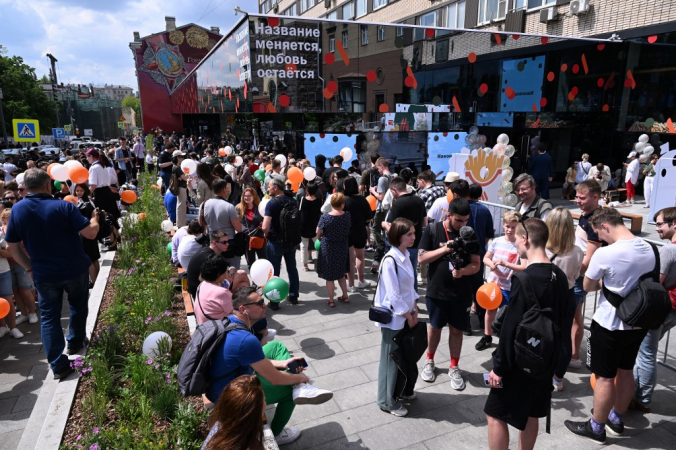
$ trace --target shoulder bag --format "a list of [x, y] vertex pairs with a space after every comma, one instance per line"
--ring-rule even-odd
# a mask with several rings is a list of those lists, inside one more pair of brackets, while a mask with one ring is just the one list
[[[375, 306], [375, 298], [377, 294], [378, 290], [380, 286], [380, 271], [379, 274], [375, 292], [372, 300], [372, 304], [369, 310], [369, 320], [375, 322], [383, 324], [388, 324], [392, 321], [393, 311], [392, 307], [388, 308], [384, 306]], [[393, 257], [391, 255], [383, 257], [383, 261], [387, 258], [392, 258], [395, 264], [395, 271], [398, 276], [398, 268], [396, 262]], [[381, 260], [381, 271], [383, 266]]]

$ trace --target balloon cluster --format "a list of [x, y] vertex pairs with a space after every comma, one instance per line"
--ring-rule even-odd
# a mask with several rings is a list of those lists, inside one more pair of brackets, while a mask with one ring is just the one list
[[474, 151], [479, 149], [485, 147], [486, 142], [487, 140], [485, 135], [479, 134], [479, 130], [477, 126], [472, 126], [469, 131], [469, 132], [465, 138], [465, 142], [466, 146], [469, 150]]
[[[89, 178], [89, 172], [79, 161], [73, 160], [68, 160], [64, 164], [54, 163], [50, 164], [47, 169], [47, 172], [53, 180], [60, 182], [65, 182], [70, 180], [75, 184], [86, 183]], [[17, 178], [17, 182], [19, 183], [23, 182], [23, 174], [20, 174]]]
[[653, 146], [649, 144], [649, 137], [646, 133], [639, 136], [638, 141], [634, 145], [634, 151], [636, 151], [639, 156], [639, 163], [647, 163], [649, 156], [653, 154], [655, 150]]
[[491, 151], [506, 158], [503, 159], [501, 184], [498, 190], [498, 199], [500, 203], [510, 206], [514, 206], [518, 202], [518, 198], [513, 192], [513, 186], [510, 180], [511, 180], [514, 174], [513, 170], [510, 166], [510, 158], [515, 154], [515, 149], [513, 145], [509, 144], [509, 137], [503, 133], [497, 137], [497, 142]]

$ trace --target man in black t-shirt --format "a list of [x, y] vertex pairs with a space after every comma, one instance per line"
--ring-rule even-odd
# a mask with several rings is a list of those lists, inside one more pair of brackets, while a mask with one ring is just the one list
[[188, 285], [187, 289], [192, 298], [194, 299], [196, 290], [200, 283], [200, 275], [202, 264], [211, 256], [215, 254], [220, 254], [226, 252], [228, 248], [228, 240], [227, 235], [222, 229], [209, 233], [210, 241], [210, 246], [201, 248], [191, 259], [186, 270], [187, 274], [187, 279]]
[[[420, 240], [418, 264], [429, 264], [429, 277], [426, 300], [429, 317], [427, 358], [421, 376], [424, 381], [432, 382], [435, 378], [434, 355], [439, 344], [443, 328], [448, 324], [449, 328], [449, 347], [451, 362], [449, 374], [451, 378], [451, 388], [461, 390], [466, 387], [458, 366], [463, 338], [463, 333], [468, 327], [467, 315], [472, 303], [471, 278], [480, 269], [480, 257], [478, 251], [469, 255], [469, 261], [465, 261], [462, 267], [455, 267], [451, 258], [453, 251], [447, 244], [460, 236], [460, 231], [468, 222], [470, 214], [470, 207], [467, 199], [457, 198], [450, 203], [446, 220], [432, 224], [425, 229]], [[473, 230], [467, 227], [470, 233], [465, 237], [470, 240], [476, 240]]]
[[168, 188], [171, 179], [173, 162], [172, 161], [172, 154], [175, 148], [174, 144], [170, 142], [165, 148], [165, 150], [159, 154], [158, 158], [158, 162], [159, 174], [163, 181], [162, 190], [163, 195]]
[[[392, 205], [386, 221], [382, 223], [383, 228], [388, 232], [391, 223], [398, 218], [405, 218], [414, 223], [416, 239], [413, 247], [408, 249], [414, 273], [417, 271], [418, 259], [418, 247], [422, 236], [423, 230], [427, 225], [427, 219], [425, 203], [422, 199], [413, 193], [408, 193], [406, 183], [402, 177], [395, 177], [390, 181], [389, 188], [395, 200]], [[414, 282], [414, 287], [417, 292], [418, 286], [416, 276]]]

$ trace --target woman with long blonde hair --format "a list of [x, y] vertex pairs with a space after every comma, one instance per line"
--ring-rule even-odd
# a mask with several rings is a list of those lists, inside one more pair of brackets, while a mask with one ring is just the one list
[[248, 266], [250, 267], [256, 259], [267, 259], [266, 248], [264, 241], [264, 234], [262, 230], [262, 224], [263, 218], [258, 210], [260, 200], [256, 191], [253, 187], [246, 187], [243, 191], [240, 203], [235, 206], [242, 224], [242, 232], [247, 234], [245, 255]]
[[565, 308], [564, 328], [561, 333], [562, 339], [562, 350], [554, 372], [553, 383], [555, 390], [560, 391], [564, 389], [563, 379], [572, 355], [572, 344], [576, 338], [572, 333], [573, 320], [578, 321], [579, 329], [583, 329], [582, 305], [576, 305], [573, 287], [580, 273], [584, 253], [575, 243], [575, 228], [572, 216], [568, 209], [561, 207], [557, 207], [548, 214], [545, 221], [549, 229], [549, 239], [546, 245], [546, 253], [552, 263], [560, 268], [566, 275], [569, 289], [568, 302]]

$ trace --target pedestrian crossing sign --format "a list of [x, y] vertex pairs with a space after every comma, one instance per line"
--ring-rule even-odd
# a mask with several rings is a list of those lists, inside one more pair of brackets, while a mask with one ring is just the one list
[[39, 122], [38, 120], [24, 119], [13, 119], [13, 137], [16, 142], [40, 142]]

